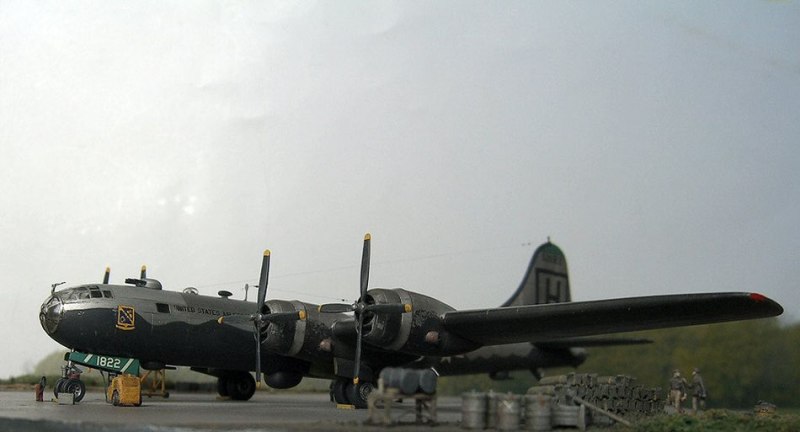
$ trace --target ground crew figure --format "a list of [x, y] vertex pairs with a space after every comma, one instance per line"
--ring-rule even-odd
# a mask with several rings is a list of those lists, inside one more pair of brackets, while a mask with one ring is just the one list
[[46, 377], [42, 376], [39, 382], [39, 383], [36, 384], [35, 389], [36, 401], [38, 402], [42, 402], [43, 398], [44, 390], [46, 386]]
[[670, 387], [669, 402], [675, 409], [677, 413], [682, 412], [681, 407], [681, 402], [686, 399], [686, 387], [687, 383], [685, 379], [681, 376], [680, 371], [676, 369], [673, 373], [673, 376], [670, 380]]
[[698, 404], [700, 409], [701, 410], [705, 410], [705, 403], [707, 395], [706, 389], [698, 368], [694, 368], [692, 375], [692, 389], [693, 393], [692, 402], [692, 413], [696, 414], [698, 410]]

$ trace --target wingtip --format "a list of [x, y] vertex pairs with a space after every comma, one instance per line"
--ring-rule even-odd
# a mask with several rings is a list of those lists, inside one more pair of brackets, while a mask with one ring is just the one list
[[763, 304], [769, 308], [772, 316], [777, 316], [781, 315], [784, 311], [783, 307], [779, 303], [760, 293], [749, 293], [748, 297], [755, 303]]

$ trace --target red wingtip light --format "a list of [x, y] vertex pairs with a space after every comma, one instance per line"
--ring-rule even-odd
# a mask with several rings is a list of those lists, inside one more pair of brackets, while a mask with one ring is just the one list
[[763, 302], [767, 300], [767, 297], [761, 294], [757, 293], [751, 293], [749, 297], [754, 301], [757, 302]]

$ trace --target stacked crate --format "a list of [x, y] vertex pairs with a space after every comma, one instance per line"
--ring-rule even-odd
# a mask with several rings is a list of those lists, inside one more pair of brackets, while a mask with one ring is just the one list
[[[551, 396], [554, 405], [575, 406], [580, 405], [579, 400], [586, 402], [613, 414], [628, 418], [632, 418], [650, 415], [664, 411], [664, 401], [661, 388], [646, 388], [636, 384], [636, 378], [627, 375], [601, 376], [591, 373], [581, 374], [571, 373], [569, 374], [542, 378], [537, 386], [532, 387], [528, 390], [528, 394], [542, 394]], [[592, 415], [593, 419], [597, 419], [600, 423], [607, 421], [602, 414], [595, 410]]]

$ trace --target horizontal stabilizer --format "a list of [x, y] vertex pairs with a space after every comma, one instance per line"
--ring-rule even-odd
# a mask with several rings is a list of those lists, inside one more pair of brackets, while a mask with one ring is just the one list
[[448, 331], [467, 340], [483, 345], [493, 345], [526, 342], [546, 342], [566, 338], [572, 338], [635, 331], [771, 317], [779, 315], [784, 311], [778, 303], [760, 294], [735, 292], [652, 296], [580, 302], [544, 304], [500, 308], [446, 312], [442, 317], [444, 326]]
[[595, 347], [612, 346], [635, 345], [652, 344], [653, 340], [642, 338], [609, 338], [588, 337], [584, 338], [568, 338], [537, 342], [533, 345], [541, 349], [564, 349], [576, 347]]

